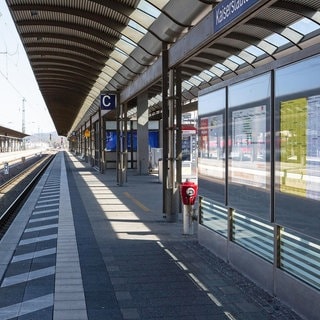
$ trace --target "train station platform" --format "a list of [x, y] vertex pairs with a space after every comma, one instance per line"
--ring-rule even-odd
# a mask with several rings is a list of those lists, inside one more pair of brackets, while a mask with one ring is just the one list
[[0, 319], [33, 320], [73, 320], [140, 319], [191, 320], [212, 319], [227, 320], [300, 319], [296, 314], [198, 244], [196, 235], [184, 235], [181, 217], [178, 222], [168, 223], [162, 217], [162, 187], [156, 175], [139, 176], [134, 172], [128, 172], [128, 182], [121, 187], [116, 184], [115, 170], [108, 170], [103, 174], [96, 171], [86, 163], [66, 152], [59, 152], [40, 180], [9, 229], [0, 242]]

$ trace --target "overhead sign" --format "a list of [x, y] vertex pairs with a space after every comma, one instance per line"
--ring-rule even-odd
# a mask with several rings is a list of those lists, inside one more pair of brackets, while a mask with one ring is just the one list
[[213, 11], [214, 15], [214, 32], [216, 32], [220, 30], [230, 23], [245, 12], [255, 4], [261, 0], [225, 0], [215, 7]]
[[101, 110], [112, 110], [116, 108], [116, 104], [117, 102], [116, 98], [117, 94], [113, 93], [101, 93], [100, 96], [100, 104]]

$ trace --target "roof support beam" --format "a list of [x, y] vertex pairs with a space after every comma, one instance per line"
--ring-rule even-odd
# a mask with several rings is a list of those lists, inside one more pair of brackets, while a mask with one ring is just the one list
[[[168, 65], [169, 69], [179, 65], [184, 62], [198, 51], [199, 49], [204, 47], [217, 38], [232, 31], [232, 27], [233, 27], [240, 22], [246, 21], [250, 19], [259, 8], [271, 6], [277, 0], [260, 0], [247, 12], [247, 14], [236, 19], [224, 29], [216, 33], [214, 31], [214, 11], [206, 17], [197, 25], [193, 28], [181, 39], [174, 44], [168, 51]], [[162, 70], [162, 63], [161, 59], [159, 59], [141, 75], [121, 92], [120, 97], [120, 103], [128, 101], [150, 86], [161, 78]]]

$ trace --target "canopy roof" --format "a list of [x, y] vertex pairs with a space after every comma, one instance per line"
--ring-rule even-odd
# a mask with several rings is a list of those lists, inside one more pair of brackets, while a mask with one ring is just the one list
[[[131, 116], [135, 114], [135, 98], [138, 91], [130, 90], [152, 67], [161, 61], [162, 43], [167, 43], [170, 48], [170, 66], [178, 65], [182, 68], [184, 112], [195, 107], [193, 101], [197, 98], [199, 90], [238, 74], [245, 72], [267, 62], [303, 49], [319, 42], [320, 0], [256, 0], [256, 5], [246, 16], [221, 32], [209, 34], [197, 50], [189, 45], [187, 52], [181, 52], [188, 42], [199, 37], [204, 37], [203, 30], [212, 21], [208, 18], [220, 1], [200, 0], [66, 0], [6, 0], [19, 33], [40, 89], [59, 135], [67, 135], [97, 111], [99, 107], [99, 96], [101, 91], [111, 91], [126, 92], [122, 97], [123, 102], [128, 102]], [[157, 71], [144, 85], [148, 88], [150, 116], [158, 115], [161, 110], [161, 72]]]
[[21, 139], [26, 137], [29, 136], [29, 135], [12, 129], [1, 126], [0, 127], [0, 136], [4, 136], [16, 138], [20, 138]]

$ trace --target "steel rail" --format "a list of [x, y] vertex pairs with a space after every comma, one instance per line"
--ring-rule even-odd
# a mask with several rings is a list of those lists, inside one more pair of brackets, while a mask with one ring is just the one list
[[0, 227], [1, 229], [6, 222], [5, 221], [16, 209], [23, 201], [28, 193], [34, 186], [39, 178], [44, 172], [47, 168], [55, 156], [55, 154], [51, 155], [50, 155], [44, 159], [41, 163], [38, 162], [32, 166], [26, 169], [17, 176], [11, 179], [7, 182], [5, 183], [5, 187], [2, 184], [0, 191], [4, 190], [4, 189], [10, 185], [8, 184], [12, 184], [19, 179], [20, 183], [22, 181], [21, 177], [23, 176], [25, 177], [32, 172], [33, 172], [39, 167], [40, 167], [42, 163], [43, 165], [40, 169], [28, 184], [23, 190], [10, 205], [0, 217]]

